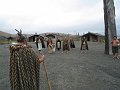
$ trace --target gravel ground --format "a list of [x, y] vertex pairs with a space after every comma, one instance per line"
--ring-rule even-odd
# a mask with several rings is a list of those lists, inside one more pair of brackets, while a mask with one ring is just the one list
[[[51, 83], [51, 86], [52, 90], [120, 90], [120, 60], [115, 60], [109, 55], [105, 55], [104, 52], [104, 44], [100, 43], [93, 42], [89, 42], [89, 50], [87, 51], [83, 54], [80, 53], [80, 49], [79, 42], [75, 42], [76, 46], [76, 48], [75, 49], [71, 49], [68, 53], [62, 53], [62, 51], [57, 51], [53, 54], [48, 54], [46, 48], [44, 51], [46, 54], [46, 67], [47, 65], [49, 79]], [[0, 90], [10, 90], [9, 75], [9, 48], [6, 48], [7, 45], [0, 45]], [[40, 70], [40, 90], [48, 90], [47, 81], [46, 81], [44, 69], [42, 64], [41, 63]], [[37, 53], [37, 50], [35, 44], [31, 43], [31, 44]]]

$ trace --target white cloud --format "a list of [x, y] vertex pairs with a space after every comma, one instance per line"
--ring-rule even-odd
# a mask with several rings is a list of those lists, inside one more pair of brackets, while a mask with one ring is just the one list
[[120, 8], [120, 4], [119, 0], [115, 0], [114, 5], [115, 3], [115, 7], [116, 19], [120, 19], [120, 11], [119, 13]]
[[[36, 29], [36, 30], [40, 28], [40, 29], [48, 31], [49, 29], [50, 28], [51, 32], [53, 27], [57, 28], [68, 28], [72, 26], [80, 26], [80, 27], [93, 23], [93, 24], [98, 22], [102, 20], [103, 22], [103, 1], [101, 0], [63, 0], [0, 0], [0, 18], [3, 18], [11, 27], [16, 28], [20, 28], [28, 30]], [[46, 30], [47, 28], [48, 30]]]

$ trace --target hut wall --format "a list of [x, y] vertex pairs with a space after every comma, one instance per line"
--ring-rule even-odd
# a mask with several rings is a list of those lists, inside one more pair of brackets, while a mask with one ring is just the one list
[[97, 40], [98, 42], [98, 37], [93, 35], [90, 35], [90, 41], [96, 42]]
[[103, 36], [99, 36], [98, 38], [98, 42], [105, 42], [105, 37]]

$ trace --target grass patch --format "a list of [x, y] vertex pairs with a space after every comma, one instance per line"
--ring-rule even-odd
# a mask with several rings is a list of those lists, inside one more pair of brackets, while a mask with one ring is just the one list
[[6, 40], [0, 40], [0, 44], [7, 44], [10, 43]]
[[0, 44], [9, 44], [13, 42], [17, 42], [16, 41], [12, 41], [4, 40], [0, 40]]

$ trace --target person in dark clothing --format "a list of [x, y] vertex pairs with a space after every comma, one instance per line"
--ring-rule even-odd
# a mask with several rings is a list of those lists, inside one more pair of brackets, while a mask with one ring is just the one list
[[81, 49], [80, 47], [81, 53], [84, 53], [86, 49], [87, 51], [88, 49], [88, 45], [87, 40], [84, 36], [81, 40]]
[[70, 41], [70, 46], [71, 48], [75, 48], [74, 40], [71, 38]]
[[45, 45], [44, 38], [39, 38], [41, 39], [42, 47], [43, 48], [45, 48]]

